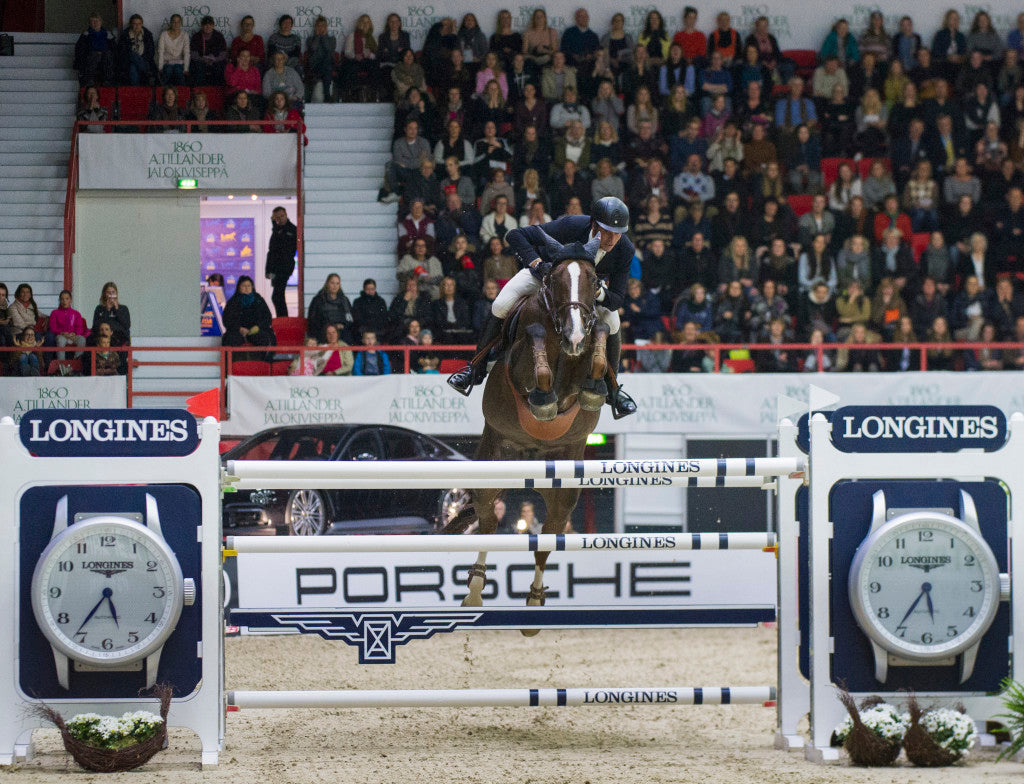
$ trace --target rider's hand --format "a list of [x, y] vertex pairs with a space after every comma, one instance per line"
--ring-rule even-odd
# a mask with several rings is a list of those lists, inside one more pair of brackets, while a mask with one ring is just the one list
[[607, 282], [603, 280], [599, 281], [599, 286], [597, 294], [595, 298], [597, 302], [603, 302], [607, 296], [608, 290]]

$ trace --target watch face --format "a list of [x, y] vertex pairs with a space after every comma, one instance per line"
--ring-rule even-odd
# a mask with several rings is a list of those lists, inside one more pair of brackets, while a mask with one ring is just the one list
[[161, 646], [176, 624], [183, 604], [182, 573], [173, 552], [158, 536], [139, 523], [115, 516], [100, 516], [75, 524], [53, 540], [40, 557], [32, 580], [32, 602], [37, 622], [51, 643], [70, 658], [97, 666], [115, 666], [144, 658]]
[[896, 655], [924, 660], [958, 654], [978, 641], [993, 620], [999, 599], [999, 571], [994, 556], [978, 532], [955, 518], [940, 513], [913, 512], [894, 518], [871, 534], [857, 551], [850, 573], [850, 600], [862, 628], [879, 645]]

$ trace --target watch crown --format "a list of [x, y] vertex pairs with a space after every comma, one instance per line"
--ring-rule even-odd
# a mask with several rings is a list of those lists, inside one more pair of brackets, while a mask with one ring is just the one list
[[193, 578], [185, 578], [183, 586], [183, 598], [185, 606], [192, 606], [195, 602], [197, 589]]
[[1000, 601], [1010, 601], [1011, 597], [1011, 579], [1009, 574], [1002, 573], [999, 575], [1000, 591]]

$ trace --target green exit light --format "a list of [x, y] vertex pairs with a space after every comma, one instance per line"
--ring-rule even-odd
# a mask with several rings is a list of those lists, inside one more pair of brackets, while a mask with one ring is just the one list
[[606, 434], [592, 433], [587, 437], [586, 444], [589, 445], [605, 445], [607, 442], [607, 438]]
[[198, 188], [198, 179], [177, 179], [177, 188], [182, 189], [194, 189]]

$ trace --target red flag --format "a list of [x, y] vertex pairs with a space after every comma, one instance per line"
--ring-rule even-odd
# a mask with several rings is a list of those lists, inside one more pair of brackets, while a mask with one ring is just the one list
[[195, 395], [186, 400], [187, 406], [187, 410], [194, 415], [200, 418], [211, 416], [221, 421], [221, 390], [218, 388], [214, 388]]

